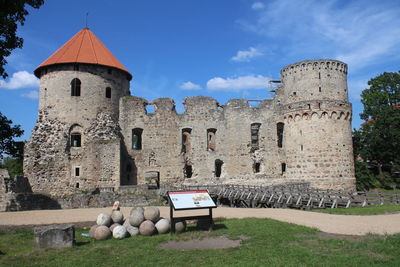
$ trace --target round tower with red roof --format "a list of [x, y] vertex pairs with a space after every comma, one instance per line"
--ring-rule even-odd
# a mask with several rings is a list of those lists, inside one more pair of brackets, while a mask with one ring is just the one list
[[[30, 140], [26, 146], [24, 164], [25, 174], [29, 179], [34, 191], [44, 191], [56, 194], [69, 191], [65, 188], [84, 190], [99, 187], [114, 187], [120, 183], [120, 136], [118, 123], [119, 111], [119, 101], [121, 97], [130, 95], [130, 81], [133, 77], [128, 71], [101, 42], [91, 30], [84, 28], [74, 36], [52, 55], [36, 68], [34, 73], [40, 80], [40, 91], [39, 114], [37, 123]], [[49, 190], [49, 186], [54, 187]]]

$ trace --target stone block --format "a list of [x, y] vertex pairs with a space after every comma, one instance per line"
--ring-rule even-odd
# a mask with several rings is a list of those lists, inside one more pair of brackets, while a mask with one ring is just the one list
[[61, 225], [52, 225], [36, 227], [34, 229], [34, 237], [35, 247], [39, 249], [48, 248], [59, 248], [72, 247], [75, 242], [75, 229], [73, 224], [63, 224]]

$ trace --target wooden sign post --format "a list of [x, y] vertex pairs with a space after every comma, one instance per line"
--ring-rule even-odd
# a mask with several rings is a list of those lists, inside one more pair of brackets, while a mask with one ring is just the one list
[[[216, 205], [210, 196], [207, 190], [198, 190], [196, 191], [168, 191], [167, 194], [170, 206], [171, 233], [175, 233], [175, 223], [182, 220], [195, 220], [204, 219], [208, 220], [211, 231], [213, 224], [212, 213], [212, 209], [217, 207]], [[196, 210], [199, 209], [208, 209], [210, 214], [200, 216], [174, 217], [173, 211], [192, 210]]]

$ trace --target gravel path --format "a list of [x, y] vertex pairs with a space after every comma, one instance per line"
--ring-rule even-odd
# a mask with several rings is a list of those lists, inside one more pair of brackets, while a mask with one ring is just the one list
[[[324, 232], [336, 234], [353, 235], [364, 235], [369, 233], [380, 234], [391, 234], [400, 233], [400, 213], [383, 215], [360, 216], [356, 215], [339, 215], [320, 213], [289, 209], [254, 209], [234, 208], [220, 207], [213, 210], [213, 217], [238, 218], [254, 217], [257, 218], [269, 218], [277, 220], [316, 228]], [[67, 209], [63, 210], [46, 210], [11, 212], [0, 212], [0, 226], [12, 226], [33, 225], [63, 223], [74, 223], [91, 221], [95, 222], [98, 214], [102, 212], [110, 213], [111, 207], [109, 208]], [[195, 211], [175, 212], [173, 216], [185, 216], [199, 214], [204, 215], [208, 213], [208, 210], [199, 210]], [[161, 216], [165, 217], [169, 217], [169, 207], [159, 207], [161, 211]], [[122, 208], [122, 211], [126, 217], [132, 208]]]

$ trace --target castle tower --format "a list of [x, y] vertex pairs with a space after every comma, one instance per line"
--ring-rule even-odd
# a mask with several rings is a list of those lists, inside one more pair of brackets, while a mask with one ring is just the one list
[[337, 60], [309, 60], [289, 65], [281, 70], [282, 87], [278, 90], [277, 98], [281, 104], [281, 118], [277, 125], [278, 137], [280, 131], [283, 138], [280, 145], [283, 155], [281, 165], [283, 178], [309, 182], [311, 186], [323, 189], [355, 189], [354, 163], [352, 142], [351, 119], [351, 105], [348, 101], [347, 78], [347, 65]]
[[40, 96], [38, 120], [26, 147], [24, 163], [25, 174], [29, 179], [34, 191], [46, 191], [55, 194], [76, 190], [87, 190], [98, 187], [114, 187], [118, 185], [120, 177], [120, 136], [118, 124], [119, 108], [119, 101], [121, 97], [130, 95], [129, 84], [132, 76], [126, 69], [88, 28], [84, 28], [41, 64], [34, 72], [40, 80]]

